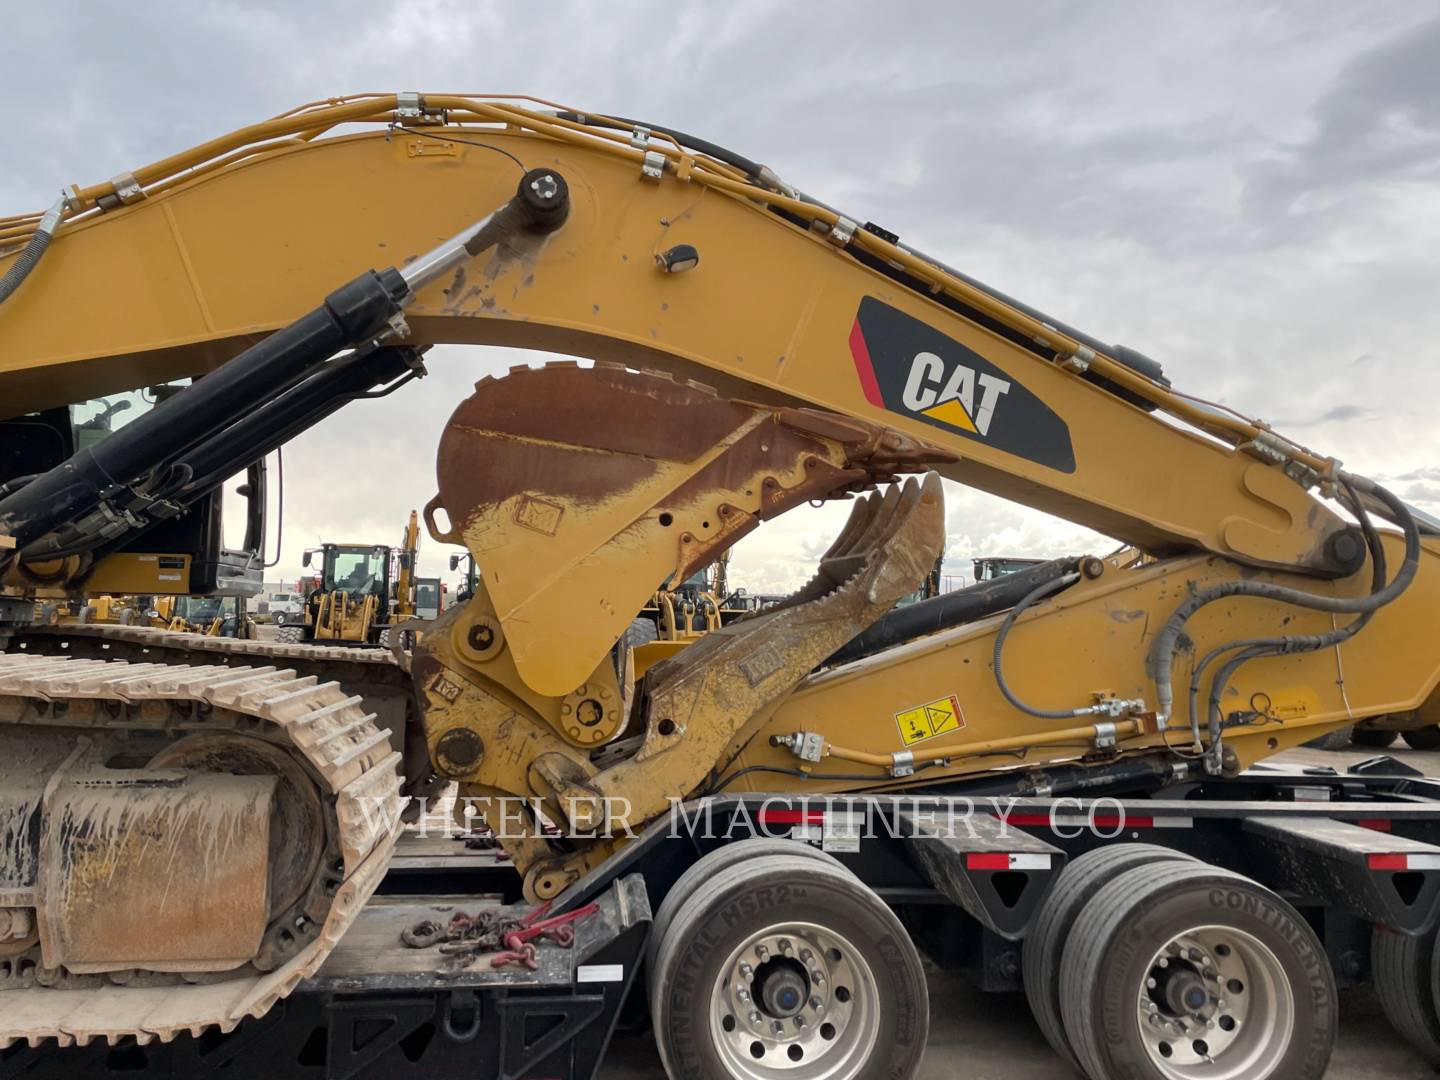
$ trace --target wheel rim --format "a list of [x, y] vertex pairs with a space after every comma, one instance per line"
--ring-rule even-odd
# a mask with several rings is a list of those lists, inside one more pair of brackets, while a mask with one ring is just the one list
[[731, 1076], [756, 1080], [845, 1080], [858, 1074], [869, 1058], [879, 1030], [879, 1000], [876, 980], [864, 956], [841, 934], [810, 923], [783, 923], [753, 933], [734, 949], [720, 969], [712, 995], [710, 1022], [713, 1041]]
[[1293, 1037], [1296, 1011], [1293, 994], [1282, 963], [1272, 950], [1255, 936], [1229, 926], [1201, 926], [1175, 936], [1153, 955], [1138, 993], [1137, 1020], [1143, 1044], [1156, 1070], [1170, 1080], [1262, 1080], [1273, 1072], [1287, 1052]]

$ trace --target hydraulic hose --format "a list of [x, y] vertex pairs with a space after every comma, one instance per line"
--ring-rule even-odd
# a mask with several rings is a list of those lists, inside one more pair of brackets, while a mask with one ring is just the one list
[[[1204, 673], [1221, 655], [1241, 649], [1247, 650], [1246, 659], [1268, 654], [1312, 651], [1337, 645], [1355, 636], [1373, 618], [1374, 610], [1361, 614], [1345, 626], [1321, 634], [1239, 639], [1223, 643], [1210, 650], [1194, 667], [1188, 697], [1192, 736], [1197, 751], [1201, 746], [1198, 700]], [[1372, 559], [1372, 595], [1383, 588], [1388, 570], [1383, 546], [1363, 502], [1347, 478], [1342, 476], [1339, 481], [1347, 494], [1349, 504], [1359, 523]], [[1207, 714], [1212, 719], [1209, 727], [1212, 743], [1219, 737], [1218, 718], [1219, 698], [1236, 666], [1223, 669], [1213, 682]], [[1247, 652], [1264, 647], [1265, 652]]]
[[1078, 708], [1066, 710], [1051, 710], [1036, 708], [1021, 700], [1010, 688], [1003, 674], [1002, 653], [1006, 639], [1019, 616], [1039, 601], [1075, 583], [1081, 576], [1077, 573], [1070, 573], [1038, 585], [1023, 597], [1008, 613], [996, 636], [993, 654], [993, 667], [996, 683], [1006, 700], [1015, 708], [1030, 715], [1044, 719], [1067, 719], [1089, 714], [1089, 708]]
[[43, 216], [38, 227], [16, 260], [0, 279], [0, 304], [4, 303], [20, 286], [37, 266], [50, 246], [54, 231], [58, 226], [64, 211], [66, 203], [62, 197]]
[[[1362, 597], [1330, 597], [1288, 587], [1253, 581], [1233, 581], [1199, 591], [1174, 611], [1158, 635], [1147, 659], [1147, 667], [1157, 689], [1158, 713], [1162, 722], [1169, 716], [1173, 703], [1173, 661], [1179, 638], [1188, 620], [1199, 610], [1211, 603], [1232, 596], [1250, 596], [1336, 614], [1371, 615], [1401, 595], [1413, 580], [1418, 569], [1420, 554], [1420, 536], [1417, 523], [1403, 502], [1387, 490], [1369, 479], [1341, 473], [1341, 483], [1359, 508], [1363, 495], [1371, 495], [1388, 509], [1390, 519], [1402, 528], [1405, 541], [1405, 556], [1393, 580]], [[1283, 649], [1288, 652], [1303, 651], [1306, 638], [1294, 638], [1297, 646]], [[1309, 640], [1323, 640], [1331, 635], [1318, 635]], [[1288, 639], [1272, 639], [1283, 644]]]

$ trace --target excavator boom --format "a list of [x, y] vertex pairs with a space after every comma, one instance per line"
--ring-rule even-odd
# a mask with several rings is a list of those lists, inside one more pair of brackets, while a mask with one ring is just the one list
[[[666, 371], [742, 396], [816, 407], [886, 425], [955, 453], [941, 475], [1077, 521], [1152, 551], [1206, 550], [1251, 563], [1332, 576], [1354, 572], [1364, 553], [1342, 521], [1281, 470], [1324, 475], [1333, 464], [1264, 427], [1169, 388], [1154, 362], [1071, 331], [918, 254], [878, 227], [864, 227], [781, 184], [770, 173], [690, 152], [655, 128], [644, 139], [616, 121], [541, 110], [513, 100], [425, 95], [418, 119], [385, 95], [310, 106], [134, 172], [135, 188], [105, 184], [72, 190], [73, 211], [26, 282], [24, 301], [0, 305], [0, 369], [11, 415], [68, 402], [75, 384], [98, 394], [203, 373], [300, 315], [310, 301], [371, 267], [427, 265], [420, 257], [511, 196], [519, 173], [544, 165], [569, 182], [569, 218], [562, 232], [543, 241], [507, 244], [454, 265], [418, 291], [406, 310], [409, 343], [462, 342], [527, 347]], [[0, 229], [14, 266], [39, 217]], [[324, 139], [315, 136], [342, 123], [370, 123], [376, 130]], [[83, 301], [91, 317], [68, 317]]]

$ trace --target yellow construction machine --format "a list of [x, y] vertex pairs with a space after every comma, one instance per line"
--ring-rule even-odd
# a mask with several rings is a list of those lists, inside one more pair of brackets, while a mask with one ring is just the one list
[[318, 586], [306, 596], [304, 623], [282, 628], [278, 639], [285, 642], [310, 642], [357, 645], [389, 645], [393, 631], [417, 617], [417, 597], [418, 583], [415, 571], [419, 544], [418, 514], [412, 510], [399, 547], [329, 543], [303, 553], [303, 564], [308, 568], [318, 559]]
[[[29, 618], [36, 595], [73, 593], [117, 567], [183, 563], [186, 589], [226, 560], [209, 525], [219, 482], [254, 466], [283, 441], [352, 399], [388, 393], [423, 373], [422, 352], [435, 342], [515, 346], [585, 357], [481, 380], [440, 432], [435, 495], [423, 512], [432, 538], [466, 548], [480, 570], [471, 599], [446, 611], [415, 649], [409, 671], [431, 766], [482, 807], [534, 899], [553, 898], [624, 856], [628, 836], [605, 828], [621, 806], [637, 830], [681, 799], [724, 792], [864, 793], [1093, 790], [1235, 774], [1270, 754], [1367, 717], [1423, 708], [1439, 680], [1440, 529], [1383, 487], [1263, 423], [1174, 386], [1153, 359], [1090, 336], [942, 264], [879, 225], [844, 215], [748, 159], [679, 132], [520, 98], [376, 93], [315, 103], [95, 184], [71, 186], [49, 211], [0, 219], [0, 440], [13, 475], [0, 477], [0, 822], [49, 822], [0, 851], [0, 913], [11, 913], [7, 950], [45, 977], [0, 995], [0, 1039], [165, 1037], [262, 1013], [316, 971], [384, 874], [405, 771], [365, 697], [303, 674], [256, 642], [245, 669], [163, 665], [116, 633], [102, 659], [58, 659]], [[851, 516], [806, 585], [783, 602], [708, 632], [636, 681], [616, 644], [658, 587], [687, 580], [764, 522], [817, 499], [848, 501]], [[1118, 555], [1061, 559], [892, 611], [930, 574], [944, 545], [944, 478], [1068, 518], [1128, 544]], [[194, 380], [83, 448], [66, 411], [74, 401]], [[675, 1075], [745, 1075], [743, 1067], [670, 1064]], [[518, 826], [494, 808], [504, 796], [524, 807]]]

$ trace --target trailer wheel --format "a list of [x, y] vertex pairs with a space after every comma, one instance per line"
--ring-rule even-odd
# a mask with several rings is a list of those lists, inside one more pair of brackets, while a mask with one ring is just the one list
[[1174, 860], [1196, 862], [1191, 856], [1153, 844], [1124, 843], [1087, 852], [1067, 865], [1039, 909], [1027, 933], [1022, 952], [1023, 985], [1034, 1018], [1053, 1050], [1077, 1071], [1081, 1069], [1066, 1034], [1061, 1010], [1060, 967], [1066, 944], [1077, 919], [1090, 900], [1114, 877], [1138, 866]]
[[1369, 728], [1357, 726], [1351, 730], [1350, 740], [1353, 745], [1364, 748], [1382, 749], [1391, 746], [1397, 739], [1399, 732], [1393, 729]]
[[1336, 990], [1329, 962], [1314, 932], [1286, 901], [1252, 880], [1219, 868], [1164, 861], [1135, 868], [1115, 878], [1095, 895], [1077, 920], [1061, 968], [1062, 1011], [1072, 1046], [1089, 1076], [1117, 1080], [1310, 1080], [1323, 1075], [1332, 1053], [1338, 1019]]
[[1440, 750], [1440, 725], [1431, 725], [1403, 731], [1402, 735], [1406, 743], [1413, 749], [1423, 751], [1431, 751]]
[[838, 1078], [849, 1080], [904, 1080], [917, 1072], [928, 1035], [928, 1000], [924, 969], [916, 949], [893, 912], [859, 879], [818, 859], [788, 854], [747, 859], [707, 878], [675, 914], [657, 953], [653, 1021], [662, 1061], [670, 1078], [731, 1077], [743, 1080]]
[[646, 948], [647, 971], [653, 972], [659, 945], [676, 913], [703, 882], [717, 873], [746, 859], [770, 855], [791, 855], [801, 858], [811, 858], [847, 872], [842, 864], [831, 855], [802, 842], [775, 838], [755, 838], [727, 844], [699, 859], [686, 870], [666, 894], [654, 918]]
[[1407, 935], [1376, 925], [1372, 940], [1372, 975], [1376, 993], [1389, 1023], [1433, 1066], [1440, 1066], [1440, 1016], [1437, 1012], [1436, 979], [1440, 972], [1436, 965], [1436, 936], [1434, 932], [1418, 937]]

